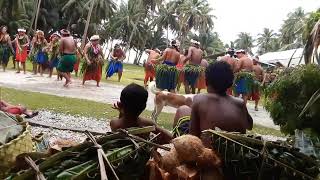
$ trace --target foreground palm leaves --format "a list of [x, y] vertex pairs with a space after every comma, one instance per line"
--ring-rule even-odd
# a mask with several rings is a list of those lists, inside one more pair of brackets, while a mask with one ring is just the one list
[[224, 175], [232, 179], [236, 176], [236, 179], [258, 179], [262, 180], [277, 179], [293, 179], [297, 180], [302, 179], [316, 179], [319, 174], [319, 166], [316, 160], [301, 153], [294, 149], [274, 143], [263, 141], [260, 139], [253, 138], [238, 134], [226, 133], [208, 130], [210, 131], [205, 131], [204, 135], [209, 138], [214, 149], [219, 152], [224, 163]]
[[[106, 135], [96, 140], [90, 135], [91, 142], [85, 142], [77, 146], [65, 150], [46, 159], [42, 159], [35, 161], [38, 167], [47, 180], [54, 179], [64, 180], [65, 179], [101, 179], [102, 177], [100, 172], [101, 160], [99, 163], [99, 152], [105, 159], [106, 174], [108, 179], [117, 179], [115, 175], [116, 173], [119, 179], [129, 180], [140, 179], [144, 174], [145, 166], [150, 157], [150, 146], [143, 142], [136, 142], [132, 139], [131, 139], [124, 133], [119, 132]], [[18, 172], [13, 172], [13, 175], [7, 179], [17, 180], [24, 179], [35, 179], [35, 170], [29, 169], [27, 170]], [[133, 130], [135, 134], [140, 133], [135, 130]], [[142, 129], [142, 132], [146, 132], [147, 129]], [[109, 163], [107, 166], [108, 160], [110, 163], [112, 168], [110, 168]], [[114, 168], [115, 174], [110, 170]], [[100, 153], [101, 149], [104, 151]], [[149, 132], [152, 130], [150, 127]]]

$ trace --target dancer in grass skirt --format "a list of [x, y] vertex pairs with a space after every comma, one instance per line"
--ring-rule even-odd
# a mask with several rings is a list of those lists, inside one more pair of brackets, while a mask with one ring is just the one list
[[14, 52], [10, 36], [7, 32], [7, 27], [5, 26], [1, 26], [0, 29], [0, 64], [2, 65], [3, 71], [5, 71], [9, 60], [10, 54], [10, 50], [13, 54]]
[[155, 77], [155, 63], [151, 60], [159, 58], [161, 51], [160, 50], [156, 48], [157, 49], [147, 49], [144, 51], [148, 54], [149, 54], [148, 58], [145, 64], [144, 65], [145, 73], [144, 84], [145, 89], [147, 86], [148, 81], [153, 81]]
[[[201, 73], [202, 69], [200, 65], [202, 59], [203, 53], [203, 52], [200, 48], [200, 43], [194, 40], [191, 40], [191, 43], [193, 45], [189, 48], [187, 57], [185, 61], [186, 64], [188, 60], [189, 62], [189, 64], [184, 67], [185, 87], [185, 92], [186, 94], [190, 94], [190, 92], [193, 94], [195, 94], [196, 90], [196, 87], [198, 79]], [[191, 89], [191, 91], [190, 91], [190, 87]]]
[[180, 59], [179, 47], [179, 43], [175, 40], [174, 39], [171, 43], [171, 47], [167, 48], [163, 53], [162, 57], [159, 58], [155, 61], [162, 61], [162, 64], [157, 65], [156, 68], [156, 87], [162, 90], [167, 90], [174, 93], [176, 88], [178, 77], [178, 71], [176, 67], [176, 66]]
[[46, 52], [45, 51], [45, 47], [49, 46], [48, 45], [44, 35], [44, 32], [40, 30], [39, 29], [36, 33], [36, 37], [33, 39], [31, 52], [33, 52], [35, 59], [36, 65], [34, 62], [34, 74], [37, 74], [37, 72], [40, 72], [41, 77], [42, 76], [48, 61], [48, 56]]
[[208, 61], [204, 59], [202, 59], [201, 64], [200, 64], [202, 68], [202, 70], [197, 83], [198, 94], [200, 93], [202, 89], [206, 89], [207, 87], [206, 85], [205, 72], [206, 69], [209, 65]]
[[238, 50], [236, 53], [236, 54], [239, 59], [237, 66], [235, 70], [236, 74], [235, 75], [235, 80], [234, 91], [236, 96], [240, 96], [241, 95], [246, 105], [249, 96], [251, 95], [254, 81], [254, 76], [252, 72], [253, 68], [253, 63], [251, 59], [247, 57], [246, 52], [243, 50]]
[[97, 87], [99, 87], [99, 85], [102, 75], [102, 68], [104, 64], [103, 59], [103, 55], [101, 46], [99, 44], [100, 37], [98, 35], [93, 35], [90, 39], [90, 41], [85, 47], [84, 51], [84, 55], [86, 60], [83, 64], [83, 80], [82, 84], [84, 85], [85, 81], [90, 80], [95, 80], [97, 84]]
[[[53, 69], [56, 68], [59, 62], [59, 52], [60, 38], [61, 36], [57, 33], [55, 33], [51, 35], [50, 39], [50, 43], [47, 49], [47, 52], [49, 52], [49, 78], [51, 78], [53, 73]], [[59, 80], [59, 75], [58, 78]]]

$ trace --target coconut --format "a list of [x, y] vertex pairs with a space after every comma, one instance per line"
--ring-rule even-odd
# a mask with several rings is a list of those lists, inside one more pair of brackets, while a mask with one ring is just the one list
[[175, 148], [171, 148], [171, 150], [163, 156], [160, 159], [160, 167], [171, 174], [175, 174], [176, 166], [177, 168], [180, 164], [177, 153]]
[[202, 142], [198, 137], [190, 135], [183, 135], [172, 140], [173, 143], [177, 153], [180, 163], [195, 163], [198, 159], [198, 158], [202, 153], [203, 149], [205, 148]]
[[221, 161], [221, 160], [217, 154], [216, 152], [211, 149], [207, 148], [204, 148], [201, 155], [199, 157], [197, 161], [198, 165], [201, 167], [208, 167], [206, 166], [215, 167], [221, 167], [222, 162]]

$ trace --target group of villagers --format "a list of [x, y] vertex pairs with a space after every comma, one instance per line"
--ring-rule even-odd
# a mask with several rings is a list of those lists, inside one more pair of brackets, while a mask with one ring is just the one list
[[[205, 71], [209, 64], [208, 61], [203, 58], [203, 52], [200, 47], [200, 43], [194, 40], [191, 40], [191, 46], [187, 49], [183, 51], [179, 48], [179, 41], [173, 40], [170, 47], [169, 47], [162, 52], [158, 49], [146, 50], [149, 55], [148, 59], [145, 64], [145, 74], [144, 85], [147, 86], [148, 81], [152, 81], [155, 79], [157, 87], [162, 90], [167, 90], [171, 92], [179, 91], [182, 83], [185, 87], [185, 93], [187, 94], [191, 93], [195, 94], [197, 89], [198, 89], [197, 93], [200, 93], [201, 89], [206, 89]], [[255, 103], [255, 110], [258, 110], [258, 106], [260, 98], [260, 87], [266, 85], [272, 81], [275, 77], [267, 73], [265, 73], [259, 62], [259, 56], [249, 57], [248, 54], [243, 50], [236, 51], [233, 49], [228, 49], [225, 56], [218, 58], [221, 61], [228, 63], [231, 67], [235, 77], [233, 86], [228, 89], [227, 94], [232, 96], [241, 97], [246, 104], [251, 98]]]
[[[26, 63], [28, 59], [31, 63], [32, 61], [34, 75], [40, 74], [42, 76], [45, 71], [48, 70], [50, 79], [52, 76], [55, 68], [57, 72], [57, 79], [60, 80], [64, 77], [66, 80], [64, 86], [68, 87], [71, 82], [71, 74], [74, 70], [77, 77], [81, 60], [82, 62], [81, 72], [83, 75], [83, 86], [87, 80], [95, 80], [98, 87], [102, 77], [102, 71], [104, 63], [104, 57], [102, 49], [99, 43], [100, 37], [97, 35], [93, 35], [88, 43], [83, 48], [78, 45], [77, 40], [72, 37], [71, 33], [67, 30], [63, 29], [59, 32], [55, 32], [46, 36], [44, 32], [40, 30], [36, 31], [32, 38], [28, 36], [26, 30], [22, 28], [18, 29], [13, 41], [7, 31], [8, 30], [6, 26], [0, 26], [0, 62], [4, 71], [6, 70], [10, 57], [12, 57], [13, 67], [19, 74], [22, 68], [24, 74], [26, 74]], [[111, 77], [114, 73], [118, 73], [118, 80], [121, 80], [123, 68], [122, 62], [125, 58], [125, 54], [119, 45], [116, 44], [111, 55], [110, 61], [106, 70], [106, 78]]]
[[197, 88], [199, 94], [202, 89], [206, 89], [205, 76], [205, 69], [209, 65], [207, 60], [203, 59], [203, 52], [200, 48], [200, 42], [191, 39], [191, 45], [188, 49], [182, 50], [180, 49], [180, 45], [177, 40], [173, 40], [170, 47], [166, 48], [162, 53], [159, 49], [152, 49], [154, 50], [147, 49], [146, 51], [149, 55], [148, 59], [145, 64], [145, 75], [144, 84], [146, 88], [148, 81], [152, 81], [155, 79], [157, 87], [162, 90], [167, 90], [171, 92], [175, 92], [180, 90], [181, 84], [185, 85], [185, 93], [189, 94], [191, 93], [195, 94]]

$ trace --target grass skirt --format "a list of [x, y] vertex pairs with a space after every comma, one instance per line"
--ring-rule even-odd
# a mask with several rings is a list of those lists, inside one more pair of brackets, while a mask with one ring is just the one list
[[169, 92], [171, 90], [175, 90], [177, 84], [178, 78], [178, 71], [175, 66], [170, 66], [165, 64], [161, 64], [156, 66], [156, 84], [157, 88], [165, 90], [166, 88]]
[[195, 65], [189, 64], [184, 67], [184, 77], [186, 82], [193, 87], [195, 87], [198, 79], [200, 75], [203, 70], [201, 66], [199, 65]]
[[238, 72], [235, 79], [234, 90], [236, 94], [243, 94], [247, 95], [252, 93], [254, 81], [254, 77], [252, 73], [248, 72]]

